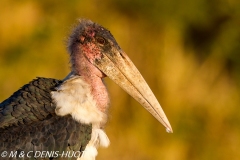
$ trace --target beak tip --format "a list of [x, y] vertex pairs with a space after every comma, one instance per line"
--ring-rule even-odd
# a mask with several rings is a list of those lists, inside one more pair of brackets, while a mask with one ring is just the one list
[[173, 133], [173, 131], [171, 127], [169, 129], [167, 126], [166, 131], [168, 133]]

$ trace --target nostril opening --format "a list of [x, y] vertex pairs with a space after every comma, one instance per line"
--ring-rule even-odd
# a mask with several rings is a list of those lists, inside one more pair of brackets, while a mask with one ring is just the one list
[[125, 58], [120, 51], [120, 55], [124, 60]]

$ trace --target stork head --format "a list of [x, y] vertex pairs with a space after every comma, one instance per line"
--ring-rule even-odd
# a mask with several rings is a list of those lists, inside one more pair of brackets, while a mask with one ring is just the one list
[[68, 48], [70, 54], [72, 66], [72, 73], [85, 76], [97, 76], [101, 78], [107, 76], [111, 79], [135, 99], [147, 110], [160, 122], [165, 126], [168, 132], [172, 132], [171, 126], [165, 114], [156, 98], [140, 73], [132, 62], [123, 50], [121, 49], [112, 35], [108, 30], [101, 26], [89, 20], [80, 20], [78, 24], [73, 31], [69, 39]]

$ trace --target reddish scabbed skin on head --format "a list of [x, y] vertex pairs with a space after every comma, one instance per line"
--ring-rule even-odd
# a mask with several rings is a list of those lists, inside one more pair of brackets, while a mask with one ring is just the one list
[[80, 44], [81, 48], [81, 51], [84, 55], [85, 53], [85, 55], [91, 63], [92, 64], [94, 63], [92, 62], [96, 59], [100, 59], [102, 55], [101, 52], [101, 50], [95, 43], [87, 42], [86, 43]]
[[110, 32], [101, 26], [89, 20], [81, 20], [78, 22], [80, 22], [75, 28], [70, 36], [68, 45], [68, 49], [70, 54], [70, 59], [72, 66], [72, 70], [75, 74], [85, 76], [85, 74], [89, 76], [90, 73], [96, 75], [100, 77], [104, 77], [105, 75], [93, 65], [93, 62], [98, 59], [101, 59], [102, 57], [103, 52], [107, 52], [111, 51], [111, 47], [120, 48]]

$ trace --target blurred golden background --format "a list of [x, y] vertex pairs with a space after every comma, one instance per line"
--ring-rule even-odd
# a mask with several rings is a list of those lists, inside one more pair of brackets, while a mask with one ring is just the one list
[[111, 98], [110, 118], [106, 131], [111, 141], [110, 147], [106, 149], [100, 148], [97, 160], [111, 159], [118, 160], [130, 160], [134, 159], [141, 160], [224, 160], [228, 159], [237, 160], [240, 156], [240, 13], [240, 0], [187, 0], [183, 1], [177, 0], [133, 0], [129, 1], [125, 0], [85, 0], [59, 1], [47, 0], [36, 1], [24, 0], [19, 1], [13, 0], [1, 0], [0, 5], [0, 100], [1, 102], [22, 86], [38, 76], [62, 79], [69, 73], [69, 61], [65, 43], [73, 25], [78, 18], [88, 18], [100, 24], [109, 29], [116, 39], [121, 47], [129, 56], [143, 75], [157, 97], [172, 125], [174, 133], [170, 134], [166, 133], [162, 125], [158, 122], [142, 107], [132, 98], [110, 80], [106, 79]]

